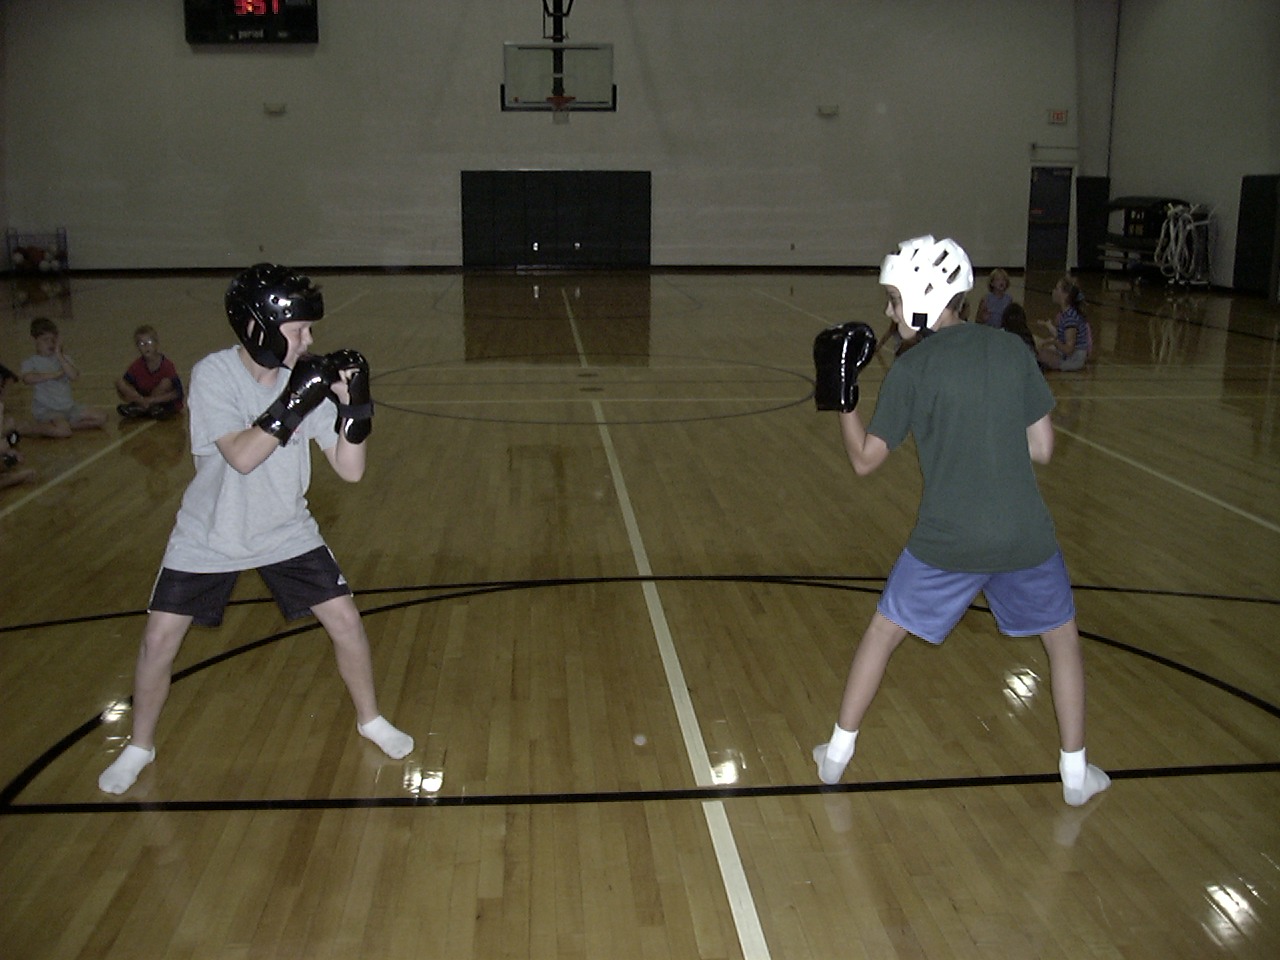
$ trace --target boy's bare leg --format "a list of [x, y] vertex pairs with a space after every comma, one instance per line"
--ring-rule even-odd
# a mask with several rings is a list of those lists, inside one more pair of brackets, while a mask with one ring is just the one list
[[331, 637], [340, 675], [347, 687], [356, 711], [358, 731], [376, 744], [390, 757], [400, 760], [414, 749], [414, 738], [392, 726], [379, 712], [374, 684], [370, 648], [359, 612], [352, 596], [341, 596], [317, 605], [311, 609]]
[[1085, 680], [1083, 660], [1075, 619], [1041, 636], [1049, 661], [1053, 702], [1058, 724], [1062, 751], [1073, 752], [1084, 748], [1085, 730]]
[[[23, 462], [23, 456], [13, 448], [5, 435], [0, 435], [0, 458], [3, 462], [0, 466], [0, 488], [5, 488], [36, 480], [36, 473], [33, 469], [17, 466]], [[2, 413], [0, 413], [0, 420], [2, 420]]]
[[36, 472], [29, 468], [17, 468], [23, 459], [10, 442], [11, 437], [15, 444], [17, 439], [14, 422], [4, 414], [4, 404], [0, 401], [0, 458], [4, 458], [0, 473], [0, 489], [35, 480]]
[[100, 790], [115, 794], [122, 794], [133, 785], [142, 769], [155, 758], [155, 733], [160, 714], [169, 694], [173, 663], [192, 621], [192, 617], [162, 612], [153, 612], [148, 615], [135, 669], [131, 738], [129, 743], [118, 757], [99, 777]]
[[855, 652], [848, 675], [837, 722], [830, 741], [814, 748], [813, 755], [819, 769], [819, 777], [826, 783], [837, 783], [853, 754], [858, 730], [865, 715], [881, 684], [890, 659], [907, 634], [906, 630], [890, 621], [877, 611], [873, 616]]
[[7, 488], [36, 480], [36, 472], [30, 468], [22, 468], [20, 469], [13, 469], [0, 473], [0, 488]]
[[63, 418], [56, 418], [52, 420], [40, 420], [26, 421], [19, 425], [18, 430], [24, 436], [38, 436], [57, 439], [64, 439], [72, 435], [72, 428], [69, 422]]
[[1085, 680], [1083, 660], [1075, 619], [1041, 635], [1050, 664], [1052, 693], [1061, 741], [1060, 766], [1065, 802], [1077, 807], [1109, 786], [1110, 778], [1100, 768], [1087, 763], [1085, 751]]
[[1061, 368], [1064, 358], [1052, 342], [1046, 342], [1040, 346], [1037, 352], [1037, 359], [1041, 365], [1053, 369], [1057, 369]]
[[70, 427], [74, 430], [100, 429], [106, 425], [107, 419], [106, 415], [103, 411], [95, 409], [84, 409], [74, 420], [70, 421]]
[[908, 632], [876, 611], [873, 616], [854, 655], [848, 676], [839, 714], [839, 725], [846, 730], [857, 730], [881, 683], [891, 657], [906, 636]]

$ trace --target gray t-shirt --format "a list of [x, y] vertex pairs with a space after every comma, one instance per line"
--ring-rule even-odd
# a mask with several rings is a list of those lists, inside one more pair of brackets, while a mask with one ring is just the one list
[[189, 400], [191, 445], [197, 473], [184, 494], [162, 563], [167, 568], [190, 572], [223, 572], [244, 570], [290, 559], [324, 544], [317, 524], [309, 511], [305, 495], [310, 483], [310, 439], [326, 451], [337, 442], [335, 406], [328, 399], [303, 420], [291, 439], [248, 474], [241, 474], [222, 457], [215, 440], [250, 427], [285, 388], [291, 371], [281, 367], [273, 384], [263, 385], [254, 380], [234, 347], [207, 355], [193, 367]]
[[58, 378], [40, 381], [33, 386], [31, 400], [33, 416], [37, 419], [46, 419], [50, 416], [59, 414], [66, 415], [72, 411], [75, 406], [70, 379], [65, 375], [61, 362], [56, 356], [36, 354], [23, 361], [21, 368], [23, 374], [34, 372], [42, 374], [55, 373], [61, 374]]

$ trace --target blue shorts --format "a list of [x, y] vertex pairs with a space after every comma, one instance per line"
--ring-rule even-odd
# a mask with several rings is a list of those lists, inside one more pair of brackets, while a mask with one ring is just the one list
[[934, 644], [942, 643], [980, 591], [984, 593], [1000, 631], [1009, 636], [1028, 636], [1042, 634], [1063, 625], [1075, 617], [1075, 608], [1069, 579], [1060, 550], [1038, 566], [1014, 571], [994, 573], [970, 573], [941, 570], [924, 563], [904, 550], [892, 569], [877, 607], [882, 615], [908, 632]]

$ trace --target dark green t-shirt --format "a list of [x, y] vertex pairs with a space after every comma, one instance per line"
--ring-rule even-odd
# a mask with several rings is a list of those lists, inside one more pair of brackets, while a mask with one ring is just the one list
[[896, 359], [885, 379], [868, 429], [894, 449], [910, 434], [914, 436], [924, 483], [917, 521], [906, 547], [918, 559], [940, 569], [971, 572], [996, 572], [1023, 569], [1044, 562], [1058, 549], [1052, 519], [1040, 494], [1029, 453], [1026, 428], [1053, 410], [1054, 398], [1034, 358], [1017, 336], [983, 325], [964, 323], [939, 329]]

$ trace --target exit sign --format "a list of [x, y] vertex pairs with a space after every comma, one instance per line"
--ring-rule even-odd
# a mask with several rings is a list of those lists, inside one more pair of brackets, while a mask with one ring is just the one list
[[1048, 123], [1056, 125], [1062, 125], [1068, 123], [1068, 110], [1064, 109], [1050, 109], [1048, 112]]

